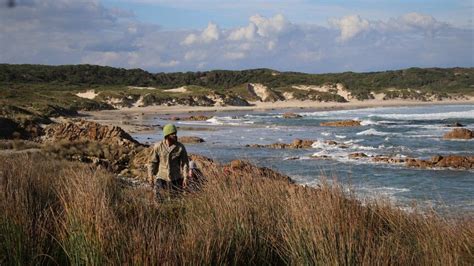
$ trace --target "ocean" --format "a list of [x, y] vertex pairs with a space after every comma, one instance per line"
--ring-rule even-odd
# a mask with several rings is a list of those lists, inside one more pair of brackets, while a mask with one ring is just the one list
[[[375, 163], [368, 158], [356, 159], [348, 159], [349, 154], [359, 152], [369, 155], [386, 155], [398, 157], [411, 157], [427, 159], [434, 155], [474, 155], [474, 140], [444, 140], [442, 136], [453, 128], [445, 126], [457, 122], [469, 129], [474, 130], [474, 105], [437, 105], [435, 106], [371, 108], [350, 110], [314, 111], [304, 109], [213, 113], [214, 117], [206, 121], [176, 121], [177, 126], [188, 129], [178, 131], [178, 136], [197, 136], [206, 140], [202, 144], [186, 144], [188, 152], [200, 154], [223, 163], [236, 159], [244, 159], [261, 166], [269, 167], [287, 175], [301, 185], [316, 186], [324, 180], [331, 182], [337, 181], [363, 201], [375, 198], [383, 198], [408, 211], [415, 209], [423, 211], [433, 210], [446, 215], [463, 213], [474, 214], [474, 170], [438, 169], [422, 169], [408, 168], [402, 164]], [[252, 148], [247, 144], [271, 144], [277, 142], [291, 143], [295, 138], [315, 140], [311, 148], [294, 150], [290, 149]], [[318, 125], [322, 122], [349, 119], [361, 120], [362, 126], [357, 127], [326, 127]], [[153, 133], [137, 133], [132, 136], [142, 142], [154, 142], [162, 138], [158, 131]], [[149, 125], [170, 123], [159, 115], [148, 118], [145, 122]], [[299, 114], [302, 118], [290, 119], [283, 118], [283, 113], [289, 111]], [[328, 145], [327, 140], [336, 141], [339, 145]], [[328, 159], [314, 159], [325, 155]], [[204, 128], [212, 130], [200, 130]]]

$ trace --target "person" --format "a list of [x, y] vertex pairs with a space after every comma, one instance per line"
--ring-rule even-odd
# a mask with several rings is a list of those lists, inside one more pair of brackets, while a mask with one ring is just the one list
[[183, 144], [178, 141], [176, 125], [168, 124], [163, 127], [163, 140], [155, 144], [150, 155], [148, 165], [148, 177], [154, 184], [157, 199], [161, 201], [171, 196], [175, 196], [187, 186], [188, 180], [192, 175], [189, 165], [187, 152]]

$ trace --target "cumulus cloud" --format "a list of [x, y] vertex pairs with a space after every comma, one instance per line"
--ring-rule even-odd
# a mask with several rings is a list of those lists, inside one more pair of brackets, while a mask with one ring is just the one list
[[472, 47], [474, 33], [473, 29], [460, 29], [425, 14], [411, 13], [382, 20], [372, 20], [356, 15], [332, 19], [328, 25], [294, 24], [282, 14], [267, 17], [256, 14], [248, 17], [248, 22], [235, 28], [223, 28], [212, 22], [202, 29], [182, 30], [163, 30], [158, 26], [140, 22], [129, 11], [105, 8], [98, 0], [29, 0], [28, 5], [20, 5], [14, 9], [0, 9], [0, 44], [0, 63], [72, 64], [85, 63], [130, 68], [141, 68], [151, 71], [190, 71], [214, 69], [242, 69], [266, 67], [281, 70], [312, 72], [361, 71], [390, 69], [417, 66], [473, 66]]
[[181, 44], [187, 45], [191, 45], [197, 43], [202, 43], [206, 44], [215, 41], [219, 40], [220, 33], [217, 25], [213, 23], [209, 23], [207, 27], [198, 35], [193, 33], [188, 35]]
[[337, 20], [333, 20], [332, 23], [333, 24], [340, 29], [340, 33], [339, 40], [343, 42], [351, 39], [363, 32], [368, 30], [370, 27], [369, 21], [361, 18], [360, 16], [356, 15], [350, 15], [352, 16], [347, 16]]

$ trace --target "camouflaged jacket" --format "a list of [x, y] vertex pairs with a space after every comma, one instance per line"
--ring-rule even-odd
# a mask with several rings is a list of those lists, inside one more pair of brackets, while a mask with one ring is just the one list
[[167, 181], [171, 181], [181, 179], [186, 177], [189, 170], [189, 166], [187, 153], [184, 145], [179, 142], [171, 146], [168, 146], [165, 140], [155, 143], [149, 158], [148, 171], [148, 177], [155, 177]]

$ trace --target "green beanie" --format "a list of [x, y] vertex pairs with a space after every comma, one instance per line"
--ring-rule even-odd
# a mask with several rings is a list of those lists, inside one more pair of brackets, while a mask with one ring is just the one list
[[168, 124], [163, 127], [163, 137], [165, 137], [171, 134], [177, 133], [177, 130], [175, 125], [172, 124]]

